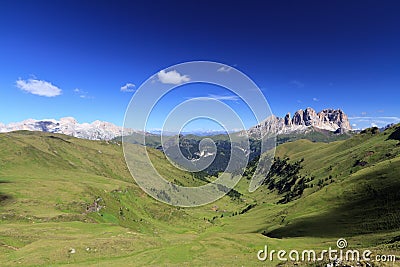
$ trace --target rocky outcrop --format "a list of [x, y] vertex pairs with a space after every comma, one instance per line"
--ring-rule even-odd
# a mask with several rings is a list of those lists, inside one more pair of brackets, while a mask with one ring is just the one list
[[339, 110], [329, 109], [325, 109], [318, 113], [318, 118], [321, 126], [323, 126], [327, 124], [334, 127], [339, 126], [336, 128], [340, 128], [344, 130], [351, 130], [350, 121], [349, 123], [348, 117], [342, 110], [338, 109]]
[[292, 124], [297, 125], [305, 125], [304, 120], [304, 114], [303, 110], [299, 110], [295, 112], [292, 120]]
[[108, 122], [98, 121], [98, 120], [91, 123], [78, 123], [73, 117], [65, 117], [67, 118], [62, 118], [58, 121], [53, 119], [37, 120], [29, 119], [21, 122], [6, 124], [8, 125], [0, 124], [0, 132], [8, 132], [20, 130], [37, 131], [65, 134], [79, 138], [94, 140], [110, 140], [116, 137], [133, 133], [134, 131], [130, 129], [125, 129], [123, 132], [123, 128]]
[[287, 113], [284, 119], [285, 125], [286, 126], [290, 126], [292, 125], [292, 121], [290, 113]]
[[303, 116], [304, 124], [307, 126], [315, 126], [318, 122], [318, 117], [316, 111], [313, 109], [308, 107], [305, 111]]
[[267, 118], [259, 124], [249, 129], [249, 134], [254, 136], [259, 136], [267, 133], [284, 134], [300, 132], [304, 132], [313, 127], [334, 132], [338, 134], [343, 134], [352, 129], [351, 128], [347, 115], [340, 109], [325, 109], [317, 113], [314, 109], [308, 107], [303, 111], [301, 109], [295, 112], [292, 118], [288, 112], [284, 118], [280, 118], [273, 115]]

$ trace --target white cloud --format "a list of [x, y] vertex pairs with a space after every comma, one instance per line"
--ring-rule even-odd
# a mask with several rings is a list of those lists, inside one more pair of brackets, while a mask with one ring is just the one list
[[80, 98], [93, 98], [89, 96], [88, 97], [88, 92], [82, 90], [78, 88], [76, 88], [73, 90], [76, 95], [79, 95]]
[[132, 83], [127, 83], [119, 89], [121, 90], [119, 91], [124, 92], [133, 92], [135, 91], [134, 87], [135, 89], [135, 85]]
[[357, 127], [361, 129], [367, 128], [372, 126], [373, 127], [383, 127], [389, 124], [394, 123], [400, 123], [400, 117], [392, 116], [371, 117], [363, 116], [357, 116], [355, 117], [349, 117], [349, 121], [350, 120], [352, 124], [357, 124]]
[[218, 69], [216, 70], [219, 72], [228, 72], [233, 68], [229, 67], [222, 66]]
[[361, 112], [361, 115], [365, 116], [366, 114], [367, 116], [367, 112]]
[[319, 99], [315, 97], [314, 96], [313, 101], [318, 102], [319, 100]]
[[36, 95], [48, 97], [54, 97], [60, 95], [62, 92], [62, 90], [56, 86], [55, 86], [49, 82], [42, 80], [34, 79], [22, 80], [20, 77], [16, 82], [16, 86], [20, 89], [29, 93]]
[[301, 82], [297, 80], [293, 80], [289, 82], [289, 84], [297, 88], [303, 88], [305, 86], [304, 83]]
[[209, 94], [208, 97], [211, 98], [222, 101], [237, 101], [241, 99], [239, 96], [235, 95], [219, 95]]
[[357, 116], [355, 117], [349, 117], [349, 119], [364, 121], [373, 120], [371, 119], [378, 120], [388, 120], [399, 121], [400, 123], [400, 117], [392, 116], [375, 117], [367, 117], [361, 116], [363, 117]]
[[162, 70], [157, 74], [160, 82], [166, 84], [173, 84], [177, 85], [182, 83], [190, 81], [190, 78], [186, 75], [182, 75], [175, 70], [169, 71]]

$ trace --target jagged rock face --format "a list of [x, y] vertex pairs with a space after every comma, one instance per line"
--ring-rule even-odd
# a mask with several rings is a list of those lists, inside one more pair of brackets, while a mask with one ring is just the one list
[[317, 114], [314, 109], [310, 108], [307, 108], [304, 113], [303, 115], [303, 119], [306, 126], [316, 126], [314, 125], [318, 123], [318, 118]]
[[30, 119], [20, 122], [7, 124], [9, 125], [0, 124], [0, 132], [8, 132], [20, 130], [39, 131], [64, 134], [76, 137], [81, 138], [92, 140], [110, 140], [123, 134], [132, 134], [134, 131], [130, 129], [125, 129], [123, 132], [123, 128], [108, 122], [96, 121], [92, 123], [85, 123], [79, 124], [74, 118], [70, 117], [65, 117], [67, 118], [62, 118], [58, 121], [53, 119], [45, 120], [36, 120]]
[[290, 126], [292, 125], [292, 121], [290, 113], [287, 113], [284, 119], [285, 121], [285, 126]]
[[283, 118], [279, 118], [273, 115], [264, 120], [263, 122], [256, 126], [249, 129], [248, 133], [252, 136], [259, 136], [266, 133], [283, 134], [299, 132], [305, 132], [311, 127], [327, 130], [340, 134], [342, 134], [351, 129], [351, 127], [346, 114], [341, 110], [325, 109], [317, 113], [313, 108], [307, 108], [304, 110], [299, 110], [295, 112], [292, 118], [290, 118], [290, 112]]
[[336, 125], [345, 130], [350, 130], [351, 128], [348, 118], [348, 116], [341, 110], [325, 109], [318, 113], [319, 120], [323, 123], [328, 123]]
[[[318, 116], [314, 109], [310, 108], [307, 108], [305, 111], [301, 110], [296, 111], [293, 117], [292, 122], [293, 125], [314, 126], [317, 124], [318, 124]], [[289, 126], [289, 124], [287, 124], [285, 125]]]
[[303, 117], [304, 119], [304, 114], [303, 110], [299, 110], [297, 111], [296, 111], [293, 117], [292, 122], [293, 125], [305, 125], [304, 121]]

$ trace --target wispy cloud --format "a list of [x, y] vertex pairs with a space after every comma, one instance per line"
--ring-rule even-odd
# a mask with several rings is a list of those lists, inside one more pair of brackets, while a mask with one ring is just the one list
[[378, 119], [389, 120], [393, 120], [400, 121], [400, 117], [394, 116], [387, 116], [373, 117], [357, 116], [353, 117], [349, 117], [349, 119], [356, 119], [363, 120]]
[[26, 80], [19, 78], [16, 82], [16, 86], [20, 89], [29, 93], [36, 95], [48, 97], [54, 97], [60, 95], [62, 92], [62, 90], [56, 86], [49, 82], [43, 80], [33, 79], [33, 78]]
[[[224, 101], [238, 101], [242, 99], [239, 96], [235, 95], [222, 95], [212, 94], [208, 94], [205, 98], [210, 98], [215, 100]], [[184, 99], [191, 100], [196, 98], [198, 97], [187, 97]]]
[[208, 97], [218, 100], [223, 101], [237, 101], [241, 99], [239, 96], [235, 95], [221, 95], [209, 94]]
[[75, 94], [79, 96], [81, 98], [93, 98], [89, 96], [88, 97], [88, 92], [82, 90], [78, 88], [76, 88], [73, 90]]
[[367, 115], [367, 112], [361, 112], [362, 117], [363, 116]]
[[231, 71], [231, 69], [233, 68], [229, 67], [222, 66], [216, 70], [219, 72], [227, 72]]
[[314, 96], [313, 101], [318, 102], [319, 100], [319, 99], [315, 97]]
[[119, 91], [124, 92], [134, 92], [135, 90], [135, 85], [132, 83], [127, 83], [119, 89], [121, 90]]
[[173, 84], [177, 85], [182, 83], [190, 81], [190, 78], [186, 75], [182, 75], [175, 70], [169, 71], [161, 70], [157, 75], [160, 82], [166, 84]]
[[400, 117], [394, 116], [380, 116], [374, 117], [368, 116], [356, 116], [354, 117], [349, 117], [349, 121], [350, 120], [352, 124], [356, 125], [361, 129], [369, 127], [383, 127], [389, 124], [394, 123], [400, 123]]
[[297, 80], [293, 80], [289, 82], [290, 85], [295, 87], [298, 88], [302, 88], [306, 85], [305, 84]]

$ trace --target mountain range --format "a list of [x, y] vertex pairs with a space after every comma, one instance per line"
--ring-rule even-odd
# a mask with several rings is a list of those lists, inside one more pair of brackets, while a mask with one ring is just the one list
[[[9, 132], [21, 130], [36, 131], [55, 133], [59, 133], [79, 138], [93, 140], [110, 140], [116, 137], [123, 135], [123, 128], [115, 125], [111, 123], [97, 120], [91, 123], [78, 123], [77, 120], [72, 117], [66, 117], [59, 120], [51, 119], [38, 120], [30, 119], [21, 122], [11, 123], [6, 125], [0, 123], [0, 132]], [[125, 129], [124, 134], [131, 134], [136, 131], [130, 129]]]
[[[267, 118], [259, 124], [249, 129], [248, 132], [251, 137], [258, 137], [268, 132], [272, 132], [278, 134], [291, 134], [306, 133], [314, 128], [340, 134], [350, 131], [351, 127], [347, 116], [341, 109], [325, 109], [317, 113], [314, 109], [307, 107], [304, 111], [301, 109], [295, 112], [292, 118], [289, 112], [284, 118], [280, 118], [273, 115]], [[141, 132], [130, 129], [124, 129], [111, 123], [97, 120], [91, 123], [78, 123], [77, 120], [71, 117], [66, 117], [59, 120], [51, 119], [38, 120], [30, 119], [19, 122], [7, 124], [7, 125], [0, 123], [0, 132], [10, 132], [19, 130], [40, 131], [45, 132], [66, 134], [74, 137], [92, 140], [110, 140], [123, 135], [128, 135]], [[210, 131], [203, 133], [195, 132], [198, 136], [221, 134], [221, 132], [215, 132]]]

